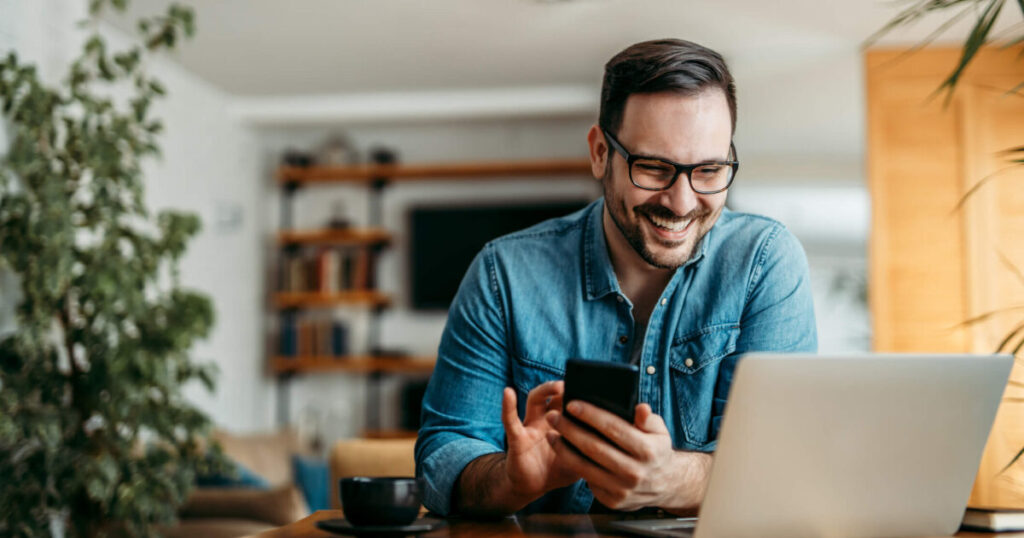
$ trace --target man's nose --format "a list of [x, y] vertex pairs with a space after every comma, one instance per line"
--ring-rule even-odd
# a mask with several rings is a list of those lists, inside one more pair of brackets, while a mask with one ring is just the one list
[[688, 177], [685, 172], [681, 172], [672, 186], [663, 193], [667, 198], [667, 207], [672, 210], [676, 215], [681, 216], [686, 214], [697, 208], [699, 204], [698, 194], [692, 188]]

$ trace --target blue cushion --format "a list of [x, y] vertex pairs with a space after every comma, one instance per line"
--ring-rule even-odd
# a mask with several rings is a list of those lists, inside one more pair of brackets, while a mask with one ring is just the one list
[[237, 488], [270, 489], [270, 484], [266, 479], [252, 471], [236, 461], [231, 461], [234, 468], [234, 472], [199, 475], [196, 478], [197, 487], [226, 488]]
[[292, 459], [294, 479], [295, 483], [302, 493], [311, 511], [324, 510], [330, 508], [330, 495], [329, 472], [327, 463], [324, 459], [304, 457], [295, 454]]

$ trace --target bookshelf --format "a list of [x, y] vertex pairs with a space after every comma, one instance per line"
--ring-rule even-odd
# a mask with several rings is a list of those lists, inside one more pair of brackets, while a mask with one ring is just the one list
[[386, 246], [391, 242], [392, 236], [389, 231], [379, 228], [360, 228], [352, 229], [343, 229], [290, 230], [284, 230], [278, 233], [278, 244], [282, 246], [301, 245], [321, 245]]
[[[397, 182], [440, 180], [486, 181], [491, 179], [530, 178], [552, 179], [591, 177], [590, 162], [585, 159], [545, 159], [547, 160], [462, 162], [415, 164], [373, 164], [353, 166], [280, 166], [275, 178], [282, 191], [280, 227], [276, 235], [280, 276], [269, 296], [270, 307], [278, 313], [282, 327], [294, 327], [300, 317], [312, 311], [328, 311], [338, 308], [363, 309], [369, 314], [368, 349], [380, 349], [379, 315], [392, 305], [392, 297], [375, 289], [376, 257], [393, 242], [392, 231], [381, 227], [381, 198], [388, 185]], [[434, 357], [403, 357], [372, 355], [354, 355], [336, 346], [338, 335], [335, 327], [316, 327], [290, 332], [287, 353], [282, 353], [283, 331], [274, 337], [268, 356], [268, 371], [278, 379], [278, 422], [288, 423], [288, 381], [295, 376], [331, 373], [345, 373], [369, 376], [369, 400], [379, 399], [377, 384], [383, 375], [430, 375], [436, 362]], [[369, 223], [364, 227], [297, 229], [293, 228], [294, 194], [304, 187], [324, 187], [332, 184], [355, 184], [369, 188]], [[373, 405], [368, 415], [366, 436], [402, 437], [415, 436], [414, 432], [380, 429], [379, 405]], [[342, 256], [334, 256], [329, 252], [344, 252]]]
[[339, 358], [331, 356], [318, 357], [314, 356], [298, 357], [274, 357], [271, 361], [271, 370], [278, 374], [286, 372], [326, 372], [381, 373], [411, 372], [428, 373], [432, 372], [435, 362], [434, 357], [411, 357], [389, 358], [368, 355], [366, 356], [348, 356]]
[[293, 308], [298, 309], [321, 308], [335, 306], [360, 306], [383, 307], [389, 306], [391, 302], [390, 296], [373, 290], [347, 290], [332, 293], [316, 292], [278, 292], [273, 294], [272, 302], [276, 308], [283, 309]]

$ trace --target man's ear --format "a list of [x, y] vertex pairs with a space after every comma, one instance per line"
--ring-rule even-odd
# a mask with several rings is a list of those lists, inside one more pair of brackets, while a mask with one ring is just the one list
[[609, 148], [607, 142], [601, 129], [596, 123], [589, 129], [587, 137], [592, 173], [595, 179], [601, 180], [605, 177], [608, 164], [609, 152]]

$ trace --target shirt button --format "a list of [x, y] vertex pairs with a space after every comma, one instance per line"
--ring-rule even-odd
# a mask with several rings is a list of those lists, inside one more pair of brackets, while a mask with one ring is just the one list
[[660, 302], [661, 305], [666, 305], [667, 303], [667, 298], [662, 298]]
[[686, 358], [684, 362], [685, 366], [689, 368], [693, 366], [694, 362], [695, 361], [691, 358]]
[[615, 297], [619, 303], [622, 303], [624, 300], [622, 296], [620, 295]]
[[628, 337], [624, 335], [622, 336], [620, 336], [619, 339], [620, 343], [624, 344], [627, 343], [628, 339]]
[[647, 374], [651, 375], [655, 374], [656, 370], [656, 369], [652, 364], [650, 367], [649, 365], [646, 369]]

